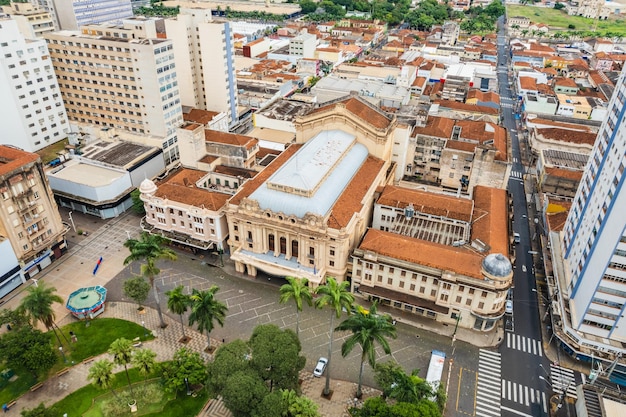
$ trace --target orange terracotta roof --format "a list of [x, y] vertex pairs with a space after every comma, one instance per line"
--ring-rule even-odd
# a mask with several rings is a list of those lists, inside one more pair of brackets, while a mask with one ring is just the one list
[[455, 125], [461, 127], [460, 137], [464, 139], [469, 139], [478, 141], [480, 145], [485, 145], [485, 142], [493, 140], [493, 146], [496, 150], [496, 159], [501, 160], [507, 160], [507, 140], [506, 129], [494, 123], [481, 121], [465, 120], [458, 120]]
[[590, 146], [594, 145], [597, 135], [598, 134], [555, 128], [536, 128], [537, 135], [541, 135], [548, 140], [553, 140], [561, 142], [580, 144], [585, 144]]
[[205, 129], [205, 141], [245, 147], [248, 149], [250, 149], [258, 143], [258, 139], [248, 136], [241, 135], [228, 133], [209, 129]]
[[469, 89], [466, 100], [475, 98], [480, 101], [485, 102], [490, 102], [500, 104], [500, 96], [496, 93], [492, 91], [483, 92], [478, 89]]
[[473, 203], [471, 200], [440, 194], [439, 194], [390, 185], [385, 186], [376, 203], [385, 206], [404, 209], [411, 203], [417, 212], [463, 221], [470, 222], [472, 217]]
[[[456, 110], [470, 112], [487, 114], [488, 115], [497, 115], [500, 111], [496, 108], [486, 106], [476, 105], [453, 101], [454, 100], [433, 100], [433, 104], [438, 104], [442, 107]], [[437, 85], [442, 83], [434, 83]]]
[[219, 112], [210, 111], [193, 108], [187, 113], [183, 113], [183, 119], [184, 121], [197, 123], [203, 125], [208, 125]]
[[354, 215], [362, 210], [364, 198], [366, 194], [385, 165], [384, 161], [370, 155], [361, 166], [348, 185], [344, 190], [332, 208], [327, 223], [328, 227], [336, 229], [340, 229], [347, 226]]
[[522, 76], [523, 77], [519, 77], [519, 80], [521, 89], [525, 90], [536, 91], [537, 89], [537, 83], [535, 78], [534, 77], [530, 77]]
[[413, 136], [417, 136], [418, 134], [428, 136], [448, 139], [451, 137], [454, 125], [454, 120], [448, 118], [433, 116], [429, 116], [425, 127], [416, 127], [413, 132]]
[[412, 87], [423, 87], [427, 80], [425, 77], [416, 77], [412, 85]]
[[359, 247], [361, 250], [374, 252], [382, 255], [416, 264], [443, 270], [451, 270], [461, 275], [481, 279], [482, 256], [465, 248], [448, 246], [376, 229], [368, 229]]
[[582, 178], [583, 172], [582, 170], [574, 170], [555, 167], [545, 167], [544, 170], [547, 175], [567, 179], [577, 181], [579, 182]]
[[556, 86], [570, 87], [574, 88], [578, 88], [578, 86], [574, 80], [570, 78], [558, 77], [559, 78], [555, 78], [554, 82]]
[[543, 125], [559, 127], [566, 129], [580, 131], [588, 132], [592, 132], [592, 129], [590, 127], [583, 125], [571, 123], [559, 122], [547, 119], [536, 117], [538, 118], [527, 119], [527, 124], [532, 126], [539, 125]]
[[491, 247], [490, 253], [500, 253], [508, 257], [509, 253], [508, 222], [508, 199], [506, 190], [481, 186], [474, 187], [473, 196], [475, 208], [473, 218], [475, 219], [472, 226], [471, 235], [472, 240], [478, 239]]
[[210, 164], [218, 159], [219, 159], [219, 157], [215, 155], [206, 155], [200, 159], [199, 162]]
[[5, 175], [9, 174], [23, 166], [34, 162], [39, 159], [39, 154], [28, 152], [4, 145], [0, 145], [0, 175]]
[[228, 200], [231, 196], [228, 194], [196, 187], [196, 182], [208, 174], [206, 172], [184, 168], [167, 178], [158, 187], [155, 196], [160, 198], [182, 203], [197, 207], [204, 206], [207, 210], [218, 211], [223, 208]]
[[362, 120], [380, 129], [388, 128], [392, 120], [379, 110], [367, 104], [358, 97], [350, 97], [346, 99], [314, 110], [308, 114], [312, 114], [330, 110], [339, 105], [343, 105], [350, 112]]
[[572, 204], [571, 201], [564, 201], [549, 199], [548, 204], [548, 208], [546, 211], [546, 217], [548, 229], [551, 231], [562, 231], [568, 216], [568, 214]]

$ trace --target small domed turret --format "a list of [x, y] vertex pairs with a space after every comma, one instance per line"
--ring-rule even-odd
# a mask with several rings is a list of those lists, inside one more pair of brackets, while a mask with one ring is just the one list
[[489, 275], [496, 277], [507, 278], [512, 272], [512, 267], [511, 263], [508, 258], [498, 252], [497, 254], [491, 254], [484, 258], [482, 262], [482, 266], [485, 272]]
[[157, 187], [153, 181], [149, 179], [144, 179], [141, 183], [139, 189], [140, 193], [145, 194], [152, 195], [157, 191]]

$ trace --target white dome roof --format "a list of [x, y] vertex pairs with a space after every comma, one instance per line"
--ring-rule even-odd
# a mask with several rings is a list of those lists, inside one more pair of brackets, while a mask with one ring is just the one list
[[512, 271], [512, 267], [511, 263], [508, 258], [498, 252], [497, 254], [491, 254], [484, 258], [482, 264], [483, 268], [485, 272], [492, 276], [499, 277], [506, 277], [510, 275]]
[[157, 187], [154, 182], [149, 179], [144, 179], [141, 183], [139, 189], [139, 191], [143, 194], [152, 194], [157, 191]]

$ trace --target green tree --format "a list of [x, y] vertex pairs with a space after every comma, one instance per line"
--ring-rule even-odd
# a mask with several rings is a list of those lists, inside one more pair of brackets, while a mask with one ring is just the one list
[[194, 289], [190, 297], [191, 303], [191, 312], [189, 318], [189, 325], [197, 324], [198, 330], [201, 334], [206, 332], [208, 344], [208, 349], [211, 349], [210, 334], [214, 327], [214, 320], [223, 327], [226, 315], [228, 309], [226, 305], [215, 298], [215, 294], [220, 288], [214, 285], [207, 290], [202, 291]]
[[282, 390], [282, 399], [286, 409], [286, 414], [282, 414], [286, 417], [319, 417], [318, 406], [313, 401], [306, 397], [300, 396], [293, 390]]
[[204, 384], [207, 374], [206, 366], [199, 353], [190, 350], [186, 348], [181, 348], [175, 354], [173, 360], [163, 366], [163, 371], [162, 375], [166, 391], [175, 393], [186, 389], [185, 377], [190, 385]]
[[25, 409], [21, 410], [21, 417], [56, 417], [60, 414], [53, 406], [47, 409], [45, 405], [42, 401], [38, 406], [32, 409]]
[[134, 355], [132, 355], [132, 363], [136, 368], [141, 375], [143, 375], [145, 380], [147, 380], [147, 376], [154, 371], [157, 365], [156, 358], [156, 353], [149, 349], [143, 348], [145, 349], [139, 349], [135, 351]]
[[229, 376], [236, 372], [246, 370], [250, 368], [250, 361], [252, 357], [252, 351], [248, 343], [239, 339], [220, 346], [215, 353], [213, 361], [209, 362], [207, 369], [208, 378], [207, 379], [207, 389], [211, 396], [216, 396], [220, 394], [224, 387]]
[[134, 300], [138, 305], [140, 310], [144, 308], [142, 305], [146, 300], [150, 290], [150, 285], [143, 276], [136, 276], [126, 280], [123, 284], [123, 290], [125, 295], [130, 298]]
[[148, 278], [150, 285], [153, 290], [155, 300], [161, 328], [166, 328], [161, 309], [158, 288], [155, 284], [155, 277], [160, 273], [160, 269], [156, 265], [156, 260], [176, 260], [178, 256], [169, 248], [163, 246], [169, 242], [166, 238], [158, 235], [152, 235], [143, 231], [139, 240], [135, 239], [129, 239], [123, 245], [130, 250], [130, 255], [124, 261], [124, 266], [134, 261], [142, 260], [146, 263], [141, 265], [141, 275]]
[[352, 331], [352, 335], [347, 338], [342, 345], [342, 356], [345, 357], [351, 352], [356, 345], [360, 345], [362, 350], [357, 391], [357, 397], [360, 398], [362, 394], [362, 373], [366, 359], [372, 368], [375, 368], [376, 362], [376, 358], [375, 343], [378, 343], [386, 354], [390, 354], [390, 347], [386, 338], [396, 338], [396, 327], [392, 324], [389, 316], [377, 315], [377, 306], [374, 302], [368, 313], [360, 312], [347, 318], [335, 330]]
[[273, 391], [274, 387], [282, 389], [294, 389], [298, 387], [299, 372], [304, 368], [307, 359], [301, 355], [301, 344], [294, 332], [288, 329], [282, 331], [277, 325], [269, 324], [257, 326], [254, 330], [249, 342], [252, 352], [251, 365], [262, 379], [269, 382], [269, 390]]
[[146, 213], [145, 209], [144, 204], [140, 197], [141, 193], [140, 193], [139, 189], [136, 189], [131, 192], [131, 198], [132, 204], [131, 208], [133, 212], [143, 217]]
[[394, 360], [390, 360], [382, 363], [377, 363], [374, 369], [374, 378], [377, 384], [381, 389], [383, 393], [383, 397], [388, 398], [397, 379], [397, 374], [404, 373], [404, 369]]
[[232, 374], [227, 380], [221, 395], [225, 405], [230, 410], [234, 417], [246, 417], [252, 415], [269, 391], [265, 383], [256, 374], [252, 369], [245, 371], [239, 371]]
[[52, 303], [63, 303], [63, 299], [57, 294], [55, 294], [56, 288], [47, 286], [43, 281], [27, 288], [27, 294], [20, 302], [19, 310], [22, 311], [33, 320], [33, 322], [39, 321], [45, 326], [47, 330], [52, 330], [57, 339], [60, 346], [62, 345], [57, 329], [62, 333], [55, 322], [55, 314], [52, 308]]
[[315, 293], [319, 296], [315, 301], [316, 308], [322, 308], [326, 307], [330, 309], [330, 323], [328, 353], [328, 361], [326, 373], [326, 379], [324, 391], [324, 395], [328, 395], [330, 391], [330, 377], [331, 365], [332, 345], [334, 334], [334, 318], [340, 318], [343, 309], [349, 312], [354, 302], [354, 297], [349, 291], [350, 282], [344, 281], [339, 284], [333, 277], [327, 277], [325, 285], [318, 286]]
[[184, 286], [180, 285], [165, 293], [168, 298], [167, 302], [167, 306], [173, 313], [178, 314], [180, 318], [181, 328], [183, 334], [183, 338], [186, 340], [185, 328], [183, 320], [183, 316], [186, 312], [191, 302], [189, 295], [184, 293]]
[[30, 326], [29, 318], [26, 312], [18, 308], [14, 310], [10, 309], [2, 309], [0, 312], [0, 326], [4, 325], [8, 325], [15, 329], [21, 327]]
[[106, 359], [102, 359], [95, 362], [90, 368], [88, 372], [88, 379], [97, 387], [101, 389], [110, 389], [113, 394], [117, 400], [121, 400], [120, 399], [117, 393], [113, 388], [113, 382], [115, 377], [112, 372], [114, 366], [113, 362]]
[[128, 384], [130, 389], [131, 395], [134, 400], [134, 394], [128, 371], [128, 364], [130, 364], [132, 360], [133, 352], [133, 347], [131, 341], [127, 339], [123, 338], [118, 338], [112, 342], [108, 350], [108, 353], [113, 356], [113, 360], [115, 364], [124, 366]]
[[0, 336], [0, 357], [5, 359], [7, 365], [14, 368], [25, 367], [36, 379], [40, 373], [45, 373], [54, 366], [58, 359], [57, 354], [50, 341], [50, 336], [28, 325], [14, 328]]
[[317, 8], [317, 3], [311, 0], [300, 0], [299, 3], [300, 6], [302, 11], [302, 14], [309, 14], [314, 12]]
[[304, 302], [311, 306], [313, 305], [312, 294], [308, 285], [308, 279], [302, 278], [303, 279], [287, 276], [286, 279], [289, 282], [280, 287], [280, 303], [285, 303], [292, 299], [294, 300], [296, 311], [296, 336], [299, 336], [299, 324], [300, 312], [302, 311], [303, 303]]

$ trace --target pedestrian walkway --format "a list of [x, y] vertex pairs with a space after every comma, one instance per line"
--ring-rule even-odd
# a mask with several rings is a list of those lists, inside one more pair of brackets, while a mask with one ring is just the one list
[[535, 407], [536, 404], [542, 409], [544, 413], [548, 413], [548, 405], [545, 392], [511, 381], [508, 381], [503, 379], [501, 385], [502, 399], [506, 400], [528, 407], [532, 411]]
[[556, 394], [563, 394], [563, 392], [567, 392], [567, 396], [571, 398], [576, 399], [577, 398], [576, 389], [576, 384], [574, 372], [573, 370], [564, 368], [554, 364], [550, 364], [550, 375], [551, 383], [553, 390]]
[[523, 352], [539, 356], [543, 356], [542, 344], [540, 340], [537, 340], [507, 332], [506, 337], [506, 347], [512, 349]]
[[478, 380], [476, 394], [476, 404], [475, 415], [481, 417], [499, 417], [501, 414], [501, 354], [483, 349], [479, 349]]

